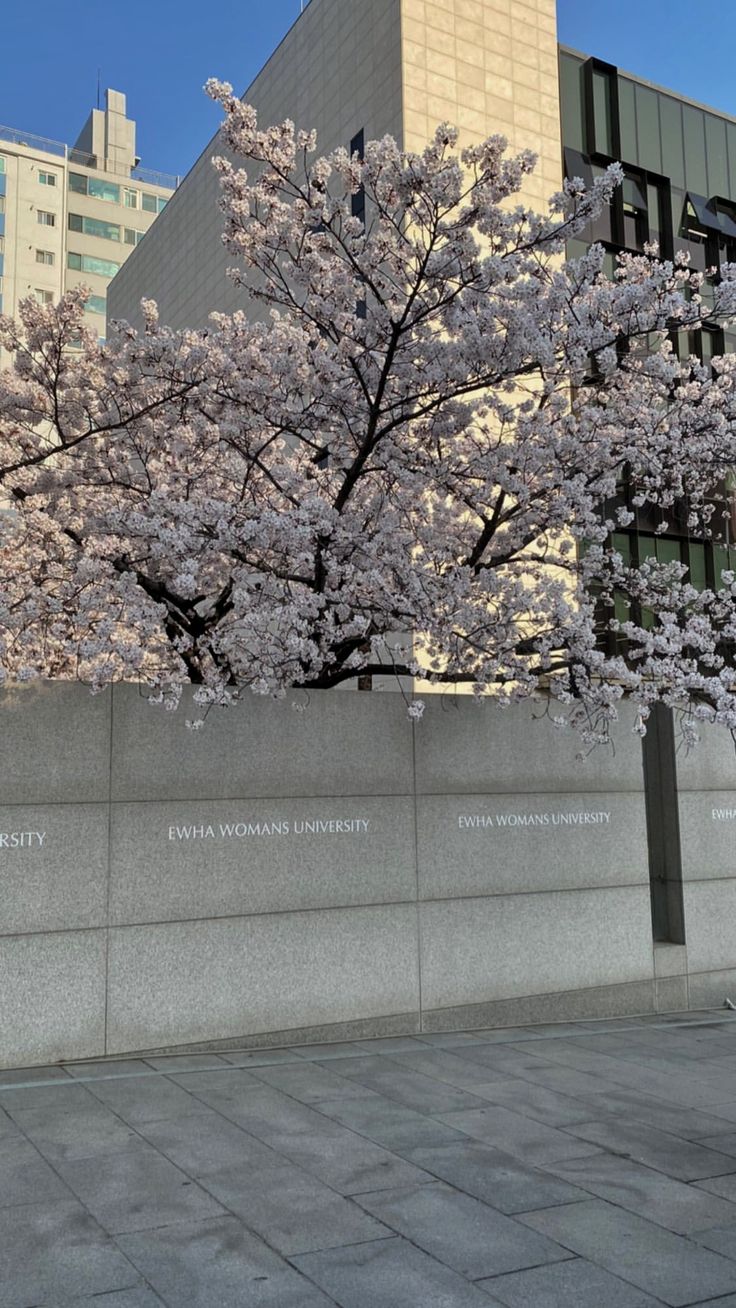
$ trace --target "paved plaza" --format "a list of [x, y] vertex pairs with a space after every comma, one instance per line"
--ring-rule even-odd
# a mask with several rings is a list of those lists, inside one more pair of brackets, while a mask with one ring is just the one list
[[0, 1073], [0, 1308], [94, 1305], [98, 1308], [448, 1308], [651, 1308], [658, 1305], [736, 1308], [736, 1014], [700, 1013], [461, 1034], [429, 1035], [287, 1049], [89, 1063]]

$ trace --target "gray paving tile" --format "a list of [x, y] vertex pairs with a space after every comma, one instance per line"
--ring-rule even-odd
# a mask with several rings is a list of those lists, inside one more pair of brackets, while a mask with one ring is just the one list
[[702, 1179], [736, 1171], [736, 1163], [727, 1155], [655, 1129], [648, 1124], [613, 1117], [603, 1120], [573, 1125], [567, 1128], [570, 1135], [590, 1142], [615, 1153], [622, 1154], [677, 1179], [689, 1181]]
[[249, 1051], [224, 1051], [219, 1055], [223, 1062], [233, 1066], [243, 1068], [273, 1065], [284, 1063], [294, 1063], [297, 1059], [296, 1051], [279, 1049], [265, 1049]]
[[44, 1303], [44, 1308], [164, 1308], [164, 1302], [148, 1288], [144, 1288], [125, 1290], [69, 1300], [65, 1298], [51, 1301]]
[[724, 1229], [714, 1229], [703, 1232], [699, 1232], [693, 1237], [696, 1242], [713, 1251], [720, 1254], [736, 1263], [736, 1242], [732, 1226]]
[[719, 1102], [709, 1106], [707, 1115], [715, 1118], [723, 1122], [736, 1123], [736, 1101], [730, 1101]]
[[244, 1091], [262, 1088], [262, 1083], [246, 1069], [224, 1064], [219, 1068], [212, 1068], [193, 1071], [172, 1072], [168, 1074], [166, 1080], [200, 1098], [204, 1091], [217, 1091], [232, 1098], [241, 1098]]
[[118, 1242], [126, 1254], [168, 1305], [190, 1308], [328, 1308], [329, 1300], [233, 1217], [177, 1225], [147, 1233], [120, 1237]]
[[509, 1154], [477, 1141], [466, 1139], [459, 1142], [415, 1149], [407, 1152], [407, 1156], [425, 1170], [504, 1213], [512, 1214], [555, 1205], [588, 1200], [587, 1192], [560, 1178], [526, 1164]]
[[736, 1205], [736, 1173], [732, 1172], [728, 1174], [695, 1182], [695, 1188], [703, 1190], [726, 1199]]
[[487, 1081], [498, 1077], [519, 1077], [534, 1080], [536, 1073], [549, 1069], [559, 1068], [559, 1064], [548, 1058], [549, 1042], [538, 1041], [525, 1043], [502, 1045], [480, 1045], [460, 1047], [454, 1051], [456, 1057], [472, 1065], [486, 1068], [488, 1072]]
[[253, 1075], [257, 1080], [273, 1086], [303, 1103], [312, 1104], [324, 1100], [332, 1100], [340, 1098], [359, 1098], [365, 1096], [365, 1087], [355, 1081], [333, 1072], [327, 1062], [323, 1067], [320, 1063], [303, 1061], [295, 1064], [254, 1068]]
[[[605, 1153], [556, 1165], [553, 1171], [575, 1185], [679, 1234], [688, 1234], [718, 1226], [736, 1226], [736, 1204], [706, 1194], [702, 1190], [628, 1159]], [[731, 1234], [736, 1245], [736, 1229]]]
[[139, 1059], [102, 1059], [64, 1065], [64, 1070], [70, 1077], [80, 1079], [105, 1079], [117, 1077], [129, 1077], [137, 1075], [145, 1075], [150, 1077], [153, 1070], [146, 1061]]
[[489, 1308], [494, 1301], [482, 1290], [470, 1284], [467, 1280], [399, 1237], [300, 1256], [292, 1260], [295, 1265], [326, 1291], [341, 1308]]
[[398, 1036], [394, 1037], [384, 1037], [354, 1042], [369, 1055], [379, 1055], [383, 1053], [418, 1052], [426, 1050], [426, 1044], [417, 1036]]
[[493, 1295], [495, 1300], [509, 1308], [593, 1308], [657, 1308], [661, 1301], [653, 1298], [617, 1277], [585, 1260], [576, 1258], [568, 1261], [493, 1278], [478, 1283]]
[[17, 1136], [20, 1132], [18, 1125], [14, 1119], [10, 1117], [4, 1109], [0, 1108], [0, 1140], [13, 1136]]
[[390, 1234], [387, 1228], [364, 1212], [352, 1201], [343, 1197], [300, 1168], [285, 1161], [280, 1161], [271, 1166], [261, 1165], [254, 1173], [237, 1167], [209, 1175], [203, 1182], [210, 1193], [274, 1248], [287, 1255], [374, 1240]]
[[529, 1229], [483, 1203], [441, 1182], [398, 1190], [386, 1190], [360, 1196], [357, 1202], [375, 1217], [443, 1263], [472, 1280], [570, 1258], [569, 1252], [544, 1237], [529, 1238]]
[[460, 1089], [466, 1089], [475, 1094], [475, 1086], [483, 1086], [498, 1079], [508, 1079], [507, 1070], [499, 1068], [493, 1069], [460, 1056], [453, 1051], [425, 1048], [424, 1050], [390, 1054], [390, 1062], [398, 1067], [430, 1077]]
[[688, 1308], [736, 1308], [736, 1295], [730, 1295], [725, 1297], [721, 1297], [716, 1300], [700, 1301], [696, 1304], [689, 1305]]
[[220, 1215], [223, 1209], [215, 1200], [169, 1161], [145, 1145], [140, 1148], [106, 1155], [102, 1166], [99, 1159], [92, 1158], [67, 1161], [58, 1164], [61, 1176], [104, 1229], [114, 1234], [146, 1229], [167, 1224]]
[[69, 1200], [73, 1197], [68, 1189], [31, 1144], [21, 1134], [0, 1138], [0, 1209], [23, 1204], [50, 1202], [57, 1200]]
[[132, 1125], [140, 1123], [166, 1119], [178, 1114], [187, 1114], [193, 1111], [194, 1101], [184, 1089], [164, 1076], [154, 1075], [147, 1077], [122, 1078], [90, 1082], [88, 1087], [93, 1093], [96, 1102], [101, 1102], [126, 1122]]
[[675, 1308], [682, 1308], [700, 1299], [734, 1292], [736, 1288], [736, 1267], [726, 1259], [681, 1236], [673, 1234], [643, 1219], [601, 1200], [586, 1202], [525, 1214], [518, 1219], [566, 1247]]
[[351, 1057], [367, 1057], [367, 1052], [359, 1042], [344, 1042], [321, 1043], [292, 1047], [288, 1052], [306, 1061], [321, 1061]]
[[481, 1039], [475, 1033], [469, 1032], [449, 1032], [429, 1033], [425, 1032], [418, 1034], [417, 1039], [421, 1042], [430, 1046], [441, 1048], [450, 1049], [483, 1043]]
[[321, 1102], [318, 1109], [321, 1114], [348, 1127], [370, 1140], [400, 1154], [418, 1147], [445, 1143], [466, 1141], [467, 1137], [436, 1119], [417, 1113], [403, 1105], [374, 1094], [369, 1098], [353, 1099]]
[[516, 1078], [503, 1078], [476, 1087], [474, 1092], [479, 1096], [499, 1105], [507, 1107], [522, 1115], [552, 1126], [566, 1126], [590, 1120], [591, 1110], [588, 1104], [540, 1085]]
[[204, 1103], [268, 1145], [277, 1140], [281, 1142], [284, 1136], [317, 1135], [330, 1130], [329, 1120], [317, 1110], [293, 1099], [275, 1089], [256, 1081], [255, 1088], [248, 1087], [240, 1088], [234, 1084], [226, 1088], [206, 1089], [194, 1097], [194, 1103]]
[[61, 1114], [49, 1108], [34, 1109], [17, 1113], [17, 1122], [43, 1155], [52, 1162], [66, 1159], [85, 1158], [116, 1152], [121, 1149], [141, 1146], [141, 1140], [136, 1131], [96, 1100], [91, 1105]]
[[483, 1140], [525, 1160], [537, 1164], [549, 1163], [597, 1152], [597, 1145], [494, 1104], [486, 1104], [483, 1108], [439, 1114], [440, 1120], [474, 1138]]
[[706, 1137], [698, 1137], [698, 1144], [702, 1146], [732, 1157], [736, 1157], [736, 1132], [729, 1133], [720, 1133]]
[[73, 1200], [0, 1209], [0, 1249], [2, 1253], [2, 1272], [0, 1276], [0, 1308], [23, 1308], [52, 1302], [61, 1285], [67, 1297], [97, 1295], [107, 1291], [134, 1286], [140, 1282], [139, 1274], [111, 1239], [100, 1228], [79, 1203]]
[[335, 1071], [344, 1076], [356, 1080], [362, 1085], [419, 1112], [433, 1114], [480, 1106], [483, 1101], [476, 1096], [430, 1077], [401, 1067], [390, 1058], [381, 1058], [379, 1067], [373, 1068], [374, 1059], [337, 1060], [333, 1066]]
[[190, 1176], [197, 1177], [235, 1165], [250, 1169], [274, 1160], [273, 1150], [235, 1124], [201, 1104], [196, 1104], [197, 1111], [171, 1119], [141, 1124], [139, 1130], [149, 1143]]
[[53, 1083], [36, 1087], [23, 1088], [20, 1084], [15, 1088], [0, 1092], [0, 1103], [10, 1117], [15, 1118], [18, 1113], [33, 1109], [48, 1108], [57, 1113], [68, 1111], [76, 1111], [93, 1105], [96, 1101], [85, 1086], [73, 1083], [68, 1077], [65, 1082]]
[[157, 1057], [147, 1057], [145, 1061], [151, 1068], [167, 1073], [176, 1073], [222, 1068], [229, 1065], [219, 1056], [212, 1053], [201, 1053], [203, 1054], [173, 1055]]
[[716, 1108], [708, 1112], [666, 1104], [656, 1097], [616, 1088], [602, 1094], [582, 1095], [575, 1101], [588, 1106], [588, 1121], [601, 1114], [626, 1116], [687, 1140], [698, 1140], [703, 1136], [729, 1132], [729, 1123], [715, 1114], [720, 1110]]
[[28, 1083], [57, 1082], [67, 1080], [67, 1074], [66, 1069], [60, 1065], [53, 1065], [14, 1069], [0, 1069], [0, 1090], [9, 1087]]
[[350, 1130], [325, 1119], [322, 1131], [293, 1133], [270, 1137], [269, 1145], [278, 1155], [296, 1164], [341, 1194], [350, 1195], [381, 1188], [405, 1186], [430, 1182], [434, 1179], [413, 1164]]

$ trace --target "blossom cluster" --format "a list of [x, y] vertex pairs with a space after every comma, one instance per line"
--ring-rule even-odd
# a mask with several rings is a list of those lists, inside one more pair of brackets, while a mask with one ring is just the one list
[[[18, 322], [0, 318], [0, 345], [12, 362], [0, 377], [0, 668], [5, 678], [79, 677], [97, 688], [116, 679], [139, 679], [172, 706], [184, 684], [195, 684], [201, 705], [230, 702], [246, 689], [268, 695], [333, 686], [378, 672], [517, 699], [548, 689], [596, 734], [626, 693], [640, 704], [642, 725], [657, 700], [736, 727], [736, 677], [729, 651], [736, 636], [736, 579], [726, 572], [712, 590], [696, 589], [677, 563], [630, 567], [610, 542], [639, 506], [655, 507], [662, 521], [686, 507], [691, 530], [705, 540], [725, 529], [714, 508], [714, 491], [736, 463], [736, 359], [728, 355], [705, 368], [671, 343], [701, 325], [700, 280], [684, 259], [660, 260], [655, 249], [620, 257], [615, 278], [604, 277], [602, 248], [567, 262], [564, 247], [609, 203], [622, 171], [613, 166], [589, 189], [573, 180], [537, 215], [517, 200], [534, 156], [509, 157], [499, 135], [458, 153], [455, 129], [443, 124], [422, 153], [404, 152], [391, 137], [367, 144], [362, 160], [340, 149], [319, 157], [314, 137], [287, 123], [264, 129], [228, 86], [209, 87], [223, 109], [221, 177], [224, 237], [243, 296], [243, 311], [214, 315], [206, 331], [169, 331], [148, 302], [142, 332], [113, 323], [103, 344], [84, 325], [85, 291], [69, 292], [57, 307], [24, 302]], [[735, 274], [724, 268], [707, 315], [727, 322], [736, 308]], [[358, 192], [365, 196], [365, 219], [353, 213]]]

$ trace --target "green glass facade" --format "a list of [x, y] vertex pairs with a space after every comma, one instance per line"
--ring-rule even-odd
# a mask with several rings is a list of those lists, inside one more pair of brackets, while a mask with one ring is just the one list
[[[608, 271], [613, 272], [617, 252], [642, 250], [645, 242], [657, 241], [663, 257], [670, 258], [679, 250], [688, 250], [692, 268], [702, 271], [736, 260], [736, 120], [684, 100], [669, 92], [646, 84], [601, 61], [561, 47], [559, 56], [562, 135], [565, 175], [590, 182], [612, 162], [622, 162], [626, 179], [610, 206], [586, 232], [586, 239], [568, 243], [569, 257], [579, 257], [593, 240], [603, 243]], [[621, 490], [636, 518], [628, 531], [617, 534], [613, 542], [623, 555], [636, 563], [648, 558], [683, 561], [694, 585], [719, 588], [723, 569], [736, 568], [736, 504], [725, 484], [712, 488], [716, 509], [707, 531], [688, 531], [688, 505], [679, 506], [663, 535], [654, 535], [662, 520], [655, 506], [635, 507], [628, 487]], [[723, 331], [716, 323], [705, 323], [702, 331], [682, 334], [673, 342], [681, 358], [694, 354], [706, 363], [713, 355], [736, 349], [736, 333]], [[702, 292], [707, 303], [708, 284]]]

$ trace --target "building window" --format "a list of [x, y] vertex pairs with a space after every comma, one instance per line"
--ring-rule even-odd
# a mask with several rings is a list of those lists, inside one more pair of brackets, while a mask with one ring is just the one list
[[37, 212], [37, 220], [39, 224], [51, 227], [55, 227], [56, 223], [56, 215], [50, 212], [39, 210]]
[[120, 228], [118, 224], [76, 214], [70, 213], [68, 217], [68, 225], [70, 230], [100, 238], [120, 242]]
[[55, 173], [39, 170], [38, 177], [39, 183], [43, 185], [56, 187], [57, 182], [57, 176]]
[[0, 195], [0, 215], [5, 214], [5, 196]]
[[0, 174], [5, 174], [6, 170], [6, 160], [4, 155], [0, 155]]
[[94, 177], [88, 177], [88, 196], [119, 204], [120, 202], [120, 186], [116, 184]]
[[85, 305], [85, 310], [104, 315], [106, 312], [106, 300], [104, 296], [90, 295]]
[[153, 194], [142, 192], [142, 207], [144, 211], [156, 213], [157, 211], [157, 197]]
[[138, 208], [138, 202], [139, 194], [136, 189], [128, 188], [124, 188], [123, 192], [124, 198], [124, 205], [129, 208], [136, 209]]
[[39, 304], [46, 305], [53, 303], [54, 295], [53, 297], [53, 292], [47, 290], [36, 288], [34, 295]]
[[69, 177], [69, 189], [76, 193], [88, 195], [93, 198], [120, 204], [120, 185], [99, 178], [70, 172]]
[[55, 257], [54, 252], [36, 248], [36, 263], [49, 266], [53, 266], [55, 262]]
[[126, 244], [135, 246], [142, 240], [145, 234], [144, 232], [125, 227], [124, 230], [124, 243]]
[[[359, 219], [364, 226], [365, 224], [365, 188], [361, 186], [357, 192], [351, 196], [351, 212], [352, 216]], [[364, 149], [364, 132], [362, 128], [351, 140], [350, 145], [350, 152], [351, 158], [357, 154], [361, 162], [363, 161]]]
[[88, 255], [84, 255], [70, 251], [67, 257], [67, 268], [74, 270], [110, 278], [114, 277], [120, 267], [119, 263], [111, 260], [107, 260]]

